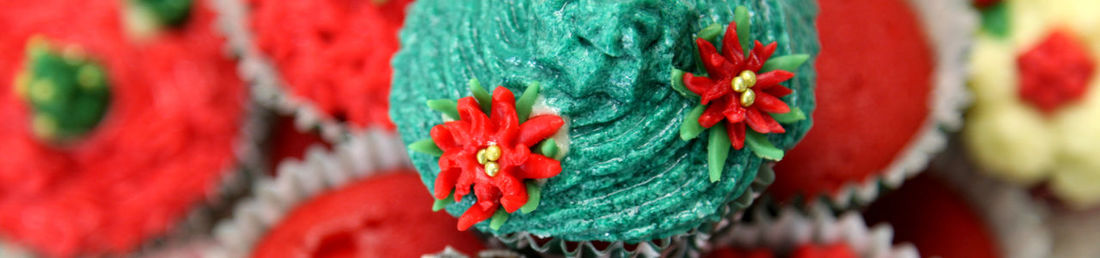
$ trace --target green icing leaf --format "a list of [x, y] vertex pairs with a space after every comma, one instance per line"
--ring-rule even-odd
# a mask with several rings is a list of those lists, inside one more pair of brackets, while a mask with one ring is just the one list
[[528, 181], [526, 184], [526, 189], [528, 196], [528, 201], [519, 209], [524, 215], [533, 211], [538, 207], [540, 200], [541, 192], [541, 188], [536, 182], [532, 181]]
[[540, 85], [538, 82], [534, 82], [529, 84], [527, 88], [519, 98], [516, 102], [516, 110], [519, 121], [521, 123], [525, 122], [529, 117], [533, 106], [537, 98], [540, 91]]
[[705, 130], [698, 122], [698, 120], [701, 115], [705, 110], [706, 107], [703, 105], [698, 105], [690, 111], [688, 115], [684, 119], [684, 120], [680, 129], [680, 135], [681, 139], [685, 141], [690, 140], [695, 138]]
[[734, 20], [737, 26], [736, 31], [741, 45], [744, 52], [745, 56], [749, 56], [749, 54], [753, 46], [752, 44], [751, 25], [750, 16], [746, 7], [742, 6], [738, 6], [734, 11]]
[[694, 99], [698, 99], [700, 97], [696, 94], [686, 89], [686, 85], [683, 83], [683, 79], [685, 72], [681, 70], [673, 68], [670, 74], [670, 84], [672, 88], [682, 96]]
[[439, 99], [435, 100], [431, 100], [427, 101], [427, 106], [431, 109], [442, 113], [452, 119], [456, 120], [460, 119], [458, 113], [457, 108], [457, 104], [454, 100], [446, 99]]
[[1006, 38], [1009, 34], [1011, 24], [1009, 14], [1010, 16], [1010, 7], [1006, 1], [1001, 1], [993, 5], [986, 7], [981, 10], [982, 30], [997, 38]]
[[757, 73], [763, 73], [776, 70], [781, 70], [791, 72], [795, 72], [803, 64], [809, 59], [809, 55], [803, 54], [793, 54], [795, 55], [790, 55], [772, 58], [765, 62], [762, 67]]
[[764, 135], [751, 130], [747, 130], [745, 140], [748, 146], [758, 157], [769, 160], [778, 161], [782, 159], [784, 155], [784, 152], [772, 145]]
[[780, 123], [791, 123], [799, 121], [806, 119], [806, 116], [800, 108], [794, 107], [788, 113], [780, 114], [770, 114], [774, 119]]
[[697, 33], [697, 36], [705, 40], [713, 42], [718, 36], [722, 32], [722, 28], [721, 24], [714, 23], [708, 26], [702, 30]]
[[473, 78], [468, 82], [470, 90], [484, 112], [489, 113], [491, 109], [491, 102], [492, 98], [490, 93], [484, 88], [481, 85], [477, 78]]
[[708, 154], [708, 162], [709, 178], [712, 183], [718, 181], [723, 171], [724, 167], [731, 145], [725, 126], [720, 123], [710, 128], [710, 132], [707, 152]]
[[424, 139], [413, 143], [407, 146], [409, 149], [418, 152], [438, 157], [442, 155], [443, 151], [437, 146], [431, 138], [427, 138], [429, 139]]
[[497, 209], [497, 210], [490, 220], [490, 228], [493, 230], [499, 230], [500, 227], [506, 222], [509, 217], [509, 214], [503, 209]]
[[559, 148], [555, 140], [551, 138], [552, 139], [547, 139], [543, 141], [538, 145], [537, 149], [538, 153], [550, 158], [555, 158], [559, 151]]
[[432, 211], [435, 212], [444, 209], [446, 205], [448, 205], [452, 203], [454, 203], [454, 197], [453, 193], [449, 195], [444, 199], [436, 199], [433, 204], [432, 207]]

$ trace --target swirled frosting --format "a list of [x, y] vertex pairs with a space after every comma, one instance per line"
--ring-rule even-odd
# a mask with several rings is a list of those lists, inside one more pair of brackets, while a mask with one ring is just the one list
[[[677, 94], [669, 85], [671, 68], [694, 71], [694, 33], [709, 25], [730, 23], [735, 7], [746, 6], [751, 14], [753, 40], [779, 43], [775, 56], [797, 53], [814, 54], [819, 50], [813, 25], [817, 5], [807, 0], [674, 1], [639, 0], [631, 1], [586, 1], [552, 0], [473, 1], [425, 0], [414, 3], [401, 35], [401, 49], [392, 62], [394, 68], [390, 114], [407, 144], [429, 137], [429, 128], [443, 122], [442, 116], [424, 105], [430, 99], [456, 99], [470, 95], [465, 82], [476, 77], [487, 86], [501, 85], [519, 93], [528, 82], [541, 82], [544, 102], [567, 120], [569, 151], [561, 161], [561, 174], [544, 182], [540, 207], [529, 214], [515, 213], [494, 234], [522, 232], [571, 240], [590, 240], [635, 242], [677, 235], [721, 218], [722, 206], [744, 194], [764, 161], [747, 149], [731, 151], [722, 179], [712, 184], [707, 177], [706, 136], [688, 142], [679, 138], [679, 128], [686, 113], [699, 102]], [[795, 92], [783, 100], [807, 112], [813, 112], [813, 67], [804, 64], [788, 84]], [[782, 149], [790, 149], [804, 134], [812, 122], [807, 120], [786, 126], [788, 133], [770, 135], [768, 139]], [[439, 171], [436, 157], [412, 152], [410, 157], [429, 188]], [[472, 194], [446, 210], [458, 216], [474, 202]], [[489, 232], [488, 221], [475, 226]]]

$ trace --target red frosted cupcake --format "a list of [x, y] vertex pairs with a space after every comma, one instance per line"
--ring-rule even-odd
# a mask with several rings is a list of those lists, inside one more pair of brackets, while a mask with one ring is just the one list
[[888, 0], [873, 4], [836, 0], [821, 0], [818, 25], [822, 48], [816, 67], [818, 75], [816, 93], [818, 108], [814, 115], [814, 128], [775, 168], [777, 180], [766, 193], [778, 202], [827, 200], [841, 207], [849, 206], [852, 201], [861, 204], [869, 202], [878, 194], [880, 185], [895, 187], [908, 177], [922, 169], [931, 155], [941, 149], [946, 141], [940, 129], [954, 129], [958, 124], [963, 82], [961, 63], [973, 18], [965, 12], [965, 3], [945, 0], [929, 1]]
[[807, 213], [791, 208], [780, 209], [777, 215], [771, 215], [761, 209], [755, 209], [752, 220], [734, 225], [728, 232], [718, 232], [711, 242], [714, 248], [704, 256], [712, 258], [773, 258], [778, 257], [801, 258], [858, 258], [863, 257], [886, 258], [913, 258], [920, 257], [916, 249], [907, 244], [894, 244], [893, 232], [889, 225], [883, 224], [868, 228], [859, 214], [852, 212], [836, 217], [822, 205], [811, 205]]
[[358, 181], [318, 196], [296, 207], [264, 236], [252, 253], [252, 257], [284, 257], [296, 255], [303, 257], [418, 257], [424, 254], [436, 252], [450, 246], [466, 253], [475, 253], [485, 246], [470, 232], [461, 232], [452, 228], [457, 219], [424, 208], [408, 205], [415, 203], [426, 204], [432, 202], [431, 197], [423, 192], [419, 177], [411, 171], [400, 171]]
[[439, 252], [449, 246], [463, 253], [477, 253], [485, 247], [479, 238], [470, 232], [457, 231], [454, 227], [458, 220], [445, 214], [434, 212], [429, 208], [434, 201], [424, 190], [423, 184], [415, 172], [401, 168], [408, 162], [379, 147], [391, 144], [395, 139], [374, 136], [382, 133], [375, 133], [333, 145], [328, 151], [319, 144], [313, 144], [305, 150], [301, 160], [291, 157], [282, 160], [274, 177], [263, 177], [254, 184], [252, 195], [237, 205], [232, 218], [216, 225], [215, 236], [220, 246], [210, 254], [232, 257], [252, 256], [259, 257], [418, 257]]
[[[0, 161], [0, 233], [47, 256], [122, 254], [172, 229], [182, 219], [196, 211], [239, 165], [237, 154], [246, 152], [247, 91], [233, 71], [234, 62], [225, 57], [224, 44], [212, 28], [213, 15], [202, 1], [170, 8], [148, 1], [73, 1], [39, 0], [0, 2], [0, 27], [5, 28], [0, 38], [0, 116], [6, 120], [0, 128], [0, 145], [6, 150]], [[131, 23], [144, 23], [145, 30], [129, 30]]]
[[234, 38], [236, 47], [244, 56], [242, 70], [248, 78], [258, 83], [257, 96], [260, 101], [284, 113], [295, 115], [304, 130], [319, 125], [327, 139], [336, 140], [341, 131], [357, 131], [374, 127], [392, 131], [394, 127], [388, 115], [388, 101], [391, 73], [390, 58], [398, 49], [397, 33], [404, 21], [405, 8], [412, 0], [360, 1], [292, 1], [270, 0], [222, 0], [220, 5], [224, 19], [222, 27]]

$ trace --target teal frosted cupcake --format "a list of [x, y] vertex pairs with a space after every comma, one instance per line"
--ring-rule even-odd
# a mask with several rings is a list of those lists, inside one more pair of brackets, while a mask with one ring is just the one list
[[445, 1], [427, 0], [414, 3], [401, 35], [402, 48], [395, 57], [390, 114], [409, 147], [412, 161], [437, 201], [434, 206], [459, 217], [459, 229], [475, 228], [515, 245], [530, 245], [539, 251], [592, 252], [606, 254], [607, 250], [648, 253], [667, 252], [684, 238], [711, 230], [727, 216], [743, 209], [771, 179], [771, 173], [757, 174], [765, 164], [780, 159], [810, 128], [814, 103], [812, 57], [819, 49], [814, 28], [815, 4], [811, 1]]

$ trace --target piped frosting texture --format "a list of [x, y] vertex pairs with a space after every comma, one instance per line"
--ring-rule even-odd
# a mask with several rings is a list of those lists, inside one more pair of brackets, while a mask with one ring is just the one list
[[[430, 128], [443, 122], [442, 116], [425, 105], [428, 100], [468, 97], [467, 81], [475, 77], [488, 86], [498, 84], [520, 93], [528, 82], [540, 82], [545, 103], [565, 119], [570, 140], [560, 175], [545, 180], [538, 210], [528, 214], [514, 213], [495, 235], [521, 231], [571, 240], [640, 241], [677, 235], [719, 219], [722, 206], [744, 194], [763, 161], [748, 150], [731, 151], [722, 179], [712, 184], [707, 176], [706, 137], [683, 142], [678, 135], [683, 117], [699, 102], [676, 93], [669, 84], [669, 73], [673, 68], [695, 71], [695, 33], [710, 24], [731, 22], [736, 6], [746, 6], [751, 14], [753, 39], [778, 43], [777, 56], [795, 53], [816, 54], [818, 47], [813, 22], [816, 11], [813, 1], [680, 1], [673, 3], [651, 0], [623, 1], [463, 1], [425, 0], [414, 3], [401, 36], [402, 49], [395, 57], [390, 114], [407, 144], [428, 137]], [[814, 104], [812, 66], [805, 64], [787, 84], [795, 92], [783, 100], [811, 114]], [[807, 120], [790, 125], [786, 133], [767, 136], [778, 148], [789, 149], [804, 135], [811, 122]], [[436, 157], [412, 152], [410, 156], [429, 189], [439, 171]], [[475, 198], [470, 195], [446, 210], [456, 216], [469, 208]], [[482, 231], [490, 231], [488, 221], [475, 226]]]

